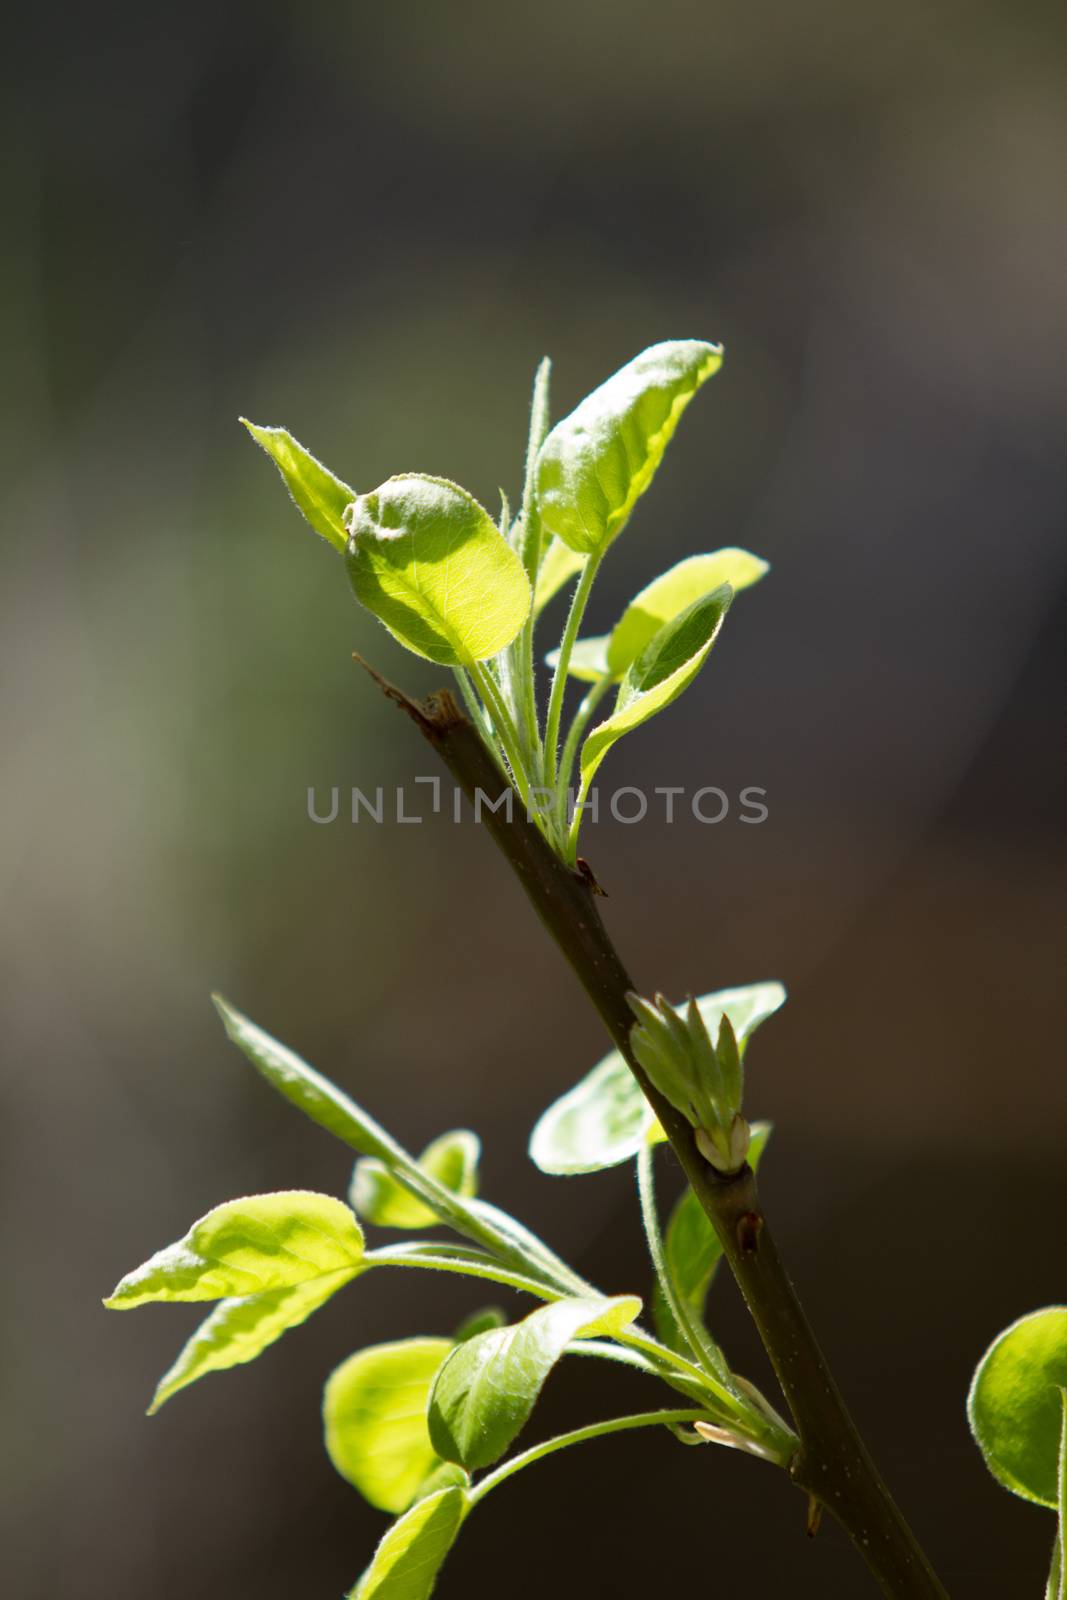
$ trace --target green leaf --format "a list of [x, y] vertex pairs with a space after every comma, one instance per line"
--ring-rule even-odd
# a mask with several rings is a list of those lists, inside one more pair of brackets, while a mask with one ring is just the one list
[[371, 493], [359, 496], [348, 512], [347, 569], [357, 597], [406, 648], [441, 665], [466, 666], [499, 653], [518, 633], [531, 609], [530, 586], [521, 561], [482, 506], [465, 490], [445, 479], [408, 473], [391, 479]]
[[612, 632], [607, 648], [607, 666], [614, 676], [621, 677], [651, 641], [662, 625], [676, 617], [694, 602], [726, 585], [736, 592], [757, 582], [769, 569], [768, 563], [742, 549], [728, 548], [711, 554], [695, 555], [681, 561], [647, 585], [628, 606]]
[[[722, 1247], [711, 1223], [691, 1188], [686, 1186], [673, 1209], [664, 1238], [664, 1251], [667, 1270], [679, 1297], [690, 1306], [697, 1320], [703, 1319], [705, 1305], [712, 1281], [722, 1255]], [[672, 1348], [686, 1353], [689, 1347], [677, 1327], [665, 1299], [657, 1294], [653, 1301], [653, 1315], [660, 1338]], [[758, 1122], [751, 1126], [751, 1141], [746, 1159], [753, 1169], [757, 1167], [772, 1130], [770, 1123]]]
[[[385, 1227], [412, 1229], [437, 1225], [441, 1220], [434, 1211], [401, 1185], [382, 1161], [375, 1158], [364, 1158], [356, 1163], [348, 1196], [354, 1210], [368, 1222]], [[453, 1193], [470, 1198], [477, 1193], [480, 1143], [476, 1135], [467, 1129], [443, 1134], [431, 1143], [418, 1159], [419, 1167]]]
[[574, 550], [560, 539], [553, 539], [547, 546], [539, 567], [535, 589], [533, 611], [536, 616], [570, 579], [578, 574], [584, 565], [587, 556]]
[[260, 427], [241, 417], [244, 426], [275, 463], [295, 504], [315, 531], [343, 554], [347, 541], [347, 533], [343, 520], [344, 511], [356, 498], [355, 491], [337, 478], [281, 427]]
[[721, 366], [721, 347], [700, 341], [667, 341], [643, 351], [598, 388], [548, 434], [538, 457], [537, 493], [543, 528], [582, 555], [602, 550], [620, 533], [640, 495], [648, 488], [682, 413], [696, 391]]
[[371, 1564], [350, 1593], [347, 1600], [425, 1600], [432, 1593], [439, 1570], [455, 1540], [467, 1510], [467, 1495], [461, 1487], [449, 1487], [418, 1502], [389, 1529], [378, 1546]]
[[1048, 1587], [1049, 1600], [1067, 1600], [1067, 1561], [1064, 1556], [1067, 1551], [1067, 1388], [1061, 1387], [1059, 1393], [1061, 1404], [1061, 1425], [1058, 1468], [1058, 1520], [1057, 1535]]
[[583, 743], [580, 759], [582, 783], [586, 788], [611, 747], [626, 733], [643, 724], [674, 701], [695, 678], [713, 646], [732, 597], [731, 589], [724, 587], [697, 601], [662, 626], [622, 679], [612, 715], [593, 728]]
[[363, 1235], [351, 1210], [336, 1198], [308, 1191], [286, 1191], [238, 1199], [222, 1204], [200, 1219], [182, 1239], [156, 1253], [143, 1265], [123, 1278], [105, 1305], [113, 1309], [129, 1309], [151, 1302], [201, 1301], [259, 1294], [358, 1268], [363, 1254]]
[[[569, 675], [581, 681], [595, 683], [610, 673], [607, 658], [608, 635], [579, 638], [573, 647], [568, 666]], [[546, 664], [554, 671], [558, 665], [560, 651], [556, 648], [545, 656]]]
[[429, 1415], [430, 1437], [438, 1454], [471, 1470], [492, 1464], [507, 1450], [530, 1416], [546, 1378], [573, 1339], [618, 1333], [631, 1324], [640, 1312], [642, 1302], [633, 1296], [611, 1299], [575, 1297], [540, 1307], [519, 1323], [485, 1332], [458, 1346], [440, 1370], [431, 1395]]
[[462, 1322], [453, 1335], [453, 1342], [458, 1345], [485, 1332], [505, 1325], [507, 1320], [505, 1313], [497, 1306], [488, 1306], [470, 1315]]
[[1059, 1497], [1059, 1463], [1062, 1422], [1061, 1388], [1067, 1384], [1067, 1307], [1056, 1306], [1030, 1313], [1001, 1333], [987, 1351], [975, 1373], [968, 1399], [968, 1415], [972, 1431], [992, 1474], [1007, 1490], [1056, 1511]]
[[403, 1153], [386, 1132], [343, 1092], [284, 1045], [275, 1040], [216, 993], [212, 999], [222, 1019], [227, 1035], [268, 1083], [313, 1121], [359, 1152], [392, 1160]]
[[427, 1421], [427, 1405], [432, 1384], [443, 1362], [454, 1347], [450, 1339], [418, 1338], [368, 1348], [353, 1355], [332, 1373], [325, 1387], [323, 1409], [326, 1450], [336, 1470], [375, 1507], [396, 1514], [406, 1510], [441, 1461], [430, 1442]]
[[[621, 1053], [612, 1051], [569, 1091], [546, 1110], [534, 1128], [529, 1147], [530, 1157], [539, 1169], [551, 1175], [577, 1175], [617, 1165], [635, 1156], [644, 1142], [662, 1139], [662, 1131]], [[699, 1013], [717, 1038], [723, 1015], [729, 1015], [742, 1055], [751, 1033], [785, 1002], [785, 991], [779, 983], [771, 981], [709, 993], [698, 1000]], [[685, 1008], [678, 1006], [676, 1010], [681, 1017]]]
[[175, 1393], [211, 1372], [225, 1370], [252, 1360], [290, 1329], [300, 1324], [359, 1273], [348, 1268], [291, 1286], [256, 1295], [222, 1300], [192, 1335], [157, 1386], [148, 1414], [153, 1415]]

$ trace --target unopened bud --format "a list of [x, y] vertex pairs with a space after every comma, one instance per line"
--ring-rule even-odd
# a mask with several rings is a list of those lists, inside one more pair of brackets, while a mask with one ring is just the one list
[[734, 1174], [744, 1166], [750, 1142], [750, 1130], [746, 1119], [739, 1113], [735, 1113], [728, 1132], [700, 1127], [695, 1130], [695, 1143], [702, 1156], [716, 1171], [725, 1176]]

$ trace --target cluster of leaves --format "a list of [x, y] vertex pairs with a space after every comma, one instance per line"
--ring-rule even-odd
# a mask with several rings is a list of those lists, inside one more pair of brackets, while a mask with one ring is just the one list
[[[694, 1193], [686, 1189], [662, 1232], [655, 1202], [652, 1159], [664, 1135], [621, 1054], [613, 1051], [539, 1119], [530, 1156], [545, 1173], [576, 1175], [635, 1159], [642, 1215], [654, 1271], [652, 1334], [639, 1326], [640, 1299], [599, 1292], [525, 1227], [478, 1196], [479, 1141], [466, 1130], [443, 1135], [416, 1159], [331, 1083], [222, 1001], [217, 1002], [231, 1040], [286, 1099], [359, 1153], [347, 1202], [301, 1190], [224, 1203], [122, 1280], [107, 1304], [120, 1310], [159, 1300], [217, 1302], [155, 1390], [152, 1412], [198, 1378], [252, 1360], [341, 1289], [377, 1267], [435, 1270], [470, 1276], [531, 1296], [538, 1306], [514, 1324], [495, 1308], [476, 1313], [449, 1338], [419, 1337], [355, 1352], [328, 1379], [323, 1407], [326, 1447], [337, 1470], [373, 1505], [397, 1517], [352, 1593], [364, 1600], [425, 1600], [465, 1517], [497, 1485], [536, 1460], [571, 1445], [635, 1426], [669, 1427], [684, 1442], [715, 1441], [787, 1466], [798, 1444], [791, 1429], [752, 1384], [734, 1372], [708, 1327], [704, 1310], [722, 1248]], [[705, 664], [735, 593], [761, 579], [768, 564], [740, 548], [688, 557], [644, 587], [607, 635], [583, 637], [580, 629], [599, 565], [650, 485], [685, 407], [722, 362], [719, 346], [694, 340], [660, 343], [636, 357], [550, 428], [548, 361], [535, 382], [523, 491], [514, 517], [504, 496], [498, 522], [463, 488], [443, 478], [406, 472], [358, 494], [281, 429], [246, 426], [273, 459], [302, 515], [343, 557], [354, 594], [408, 650], [453, 670], [473, 722], [561, 859], [574, 865], [585, 795], [613, 744], [678, 698]], [[1047, 1600], [1067, 1600], [1067, 1307], [1025, 1317], [996, 1340], [977, 1371], [968, 1408], [973, 1429], [992, 1471], [1009, 1489], [1059, 1514]], [[683, 1008], [637, 1001], [633, 1047], [663, 1094], [693, 1122], [698, 1149], [723, 1173], [760, 1160], [771, 1128], [742, 1118], [743, 1061], [750, 1034], [784, 1002], [781, 985], [765, 983], [707, 995]], [[674, 1406], [594, 1423], [509, 1456], [554, 1365], [567, 1353], [621, 1362], [669, 1387]], [[545, 657], [553, 676], [543, 717], [536, 695], [534, 629], [541, 612], [569, 584], [574, 588], [560, 644]], [[409, 1231], [448, 1226], [461, 1242], [414, 1239], [367, 1249], [362, 1224]], [[584, 694], [561, 738], [567, 685], [581, 683]], [[611, 711], [593, 724], [600, 703], [613, 691]]]
[[[466, 1129], [446, 1134], [413, 1157], [342, 1091], [221, 999], [215, 999], [229, 1036], [260, 1074], [287, 1100], [358, 1153], [347, 1200], [303, 1190], [264, 1194], [223, 1203], [121, 1280], [105, 1304], [119, 1310], [156, 1302], [217, 1302], [156, 1388], [149, 1413], [202, 1377], [252, 1360], [342, 1289], [376, 1268], [422, 1269], [476, 1278], [532, 1297], [537, 1307], [512, 1323], [496, 1307], [477, 1311], [450, 1337], [418, 1337], [356, 1351], [326, 1382], [323, 1409], [326, 1450], [337, 1471], [374, 1506], [397, 1517], [351, 1594], [363, 1600], [419, 1600], [428, 1594], [465, 1517], [495, 1487], [536, 1460], [561, 1449], [625, 1429], [648, 1426], [671, 1429], [685, 1442], [717, 1441], [785, 1466], [797, 1443], [788, 1426], [753, 1385], [734, 1372], [708, 1328], [703, 1308], [722, 1253], [715, 1232], [687, 1189], [661, 1235], [652, 1186], [652, 1154], [663, 1136], [620, 1055], [612, 1053], [540, 1119], [530, 1146], [537, 1165], [549, 1172], [591, 1172], [637, 1157], [643, 1216], [656, 1273], [653, 1303], [655, 1334], [639, 1326], [640, 1298], [602, 1293], [515, 1219], [478, 1197], [479, 1141]], [[571, 1353], [619, 1362], [668, 1386], [672, 1405], [587, 1425], [502, 1460], [520, 1435], [555, 1364]], [[698, 1006], [713, 1026], [731, 1025], [743, 1049], [752, 1030], [785, 999], [779, 985], [767, 984], [703, 997]], [[411, 1231], [448, 1226], [459, 1242], [413, 1238], [368, 1249], [364, 1226]], [[770, 1128], [755, 1124], [752, 1155], [757, 1160]]]
[[[602, 761], [616, 742], [670, 704], [696, 678], [714, 644], [735, 592], [759, 580], [768, 563], [733, 547], [683, 560], [642, 589], [607, 636], [580, 638], [581, 622], [601, 563], [651, 482], [685, 407], [723, 359], [718, 345], [686, 339], [657, 344], [630, 361], [553, 428], [549, 428], [549, 362], [542, 363], [535, 385], [523, 491], [516, 516], [503, 496], [498, 523], [465, 489], [445, 479], [411, 472], [395, 476], [370, 493], [358, 493], [318, 462], [283, 428], [245, 425], [276, 463], [296, 504], [313, 528], [343, 555], [354, 593], [403, 646], [454, 671], [471, 717], [555, 849], [573, 865], [586, 795]], [[553, 675], [543, 718], [537, 701], [533, 630], [544, 607], [569, 583], [575, 586], [561, 641], [546, 659]], [[588, 686], [562, 738], [566, 686], [571, 679]], [[610, 714], [589, 726], [603, 699], [614, 690]]]

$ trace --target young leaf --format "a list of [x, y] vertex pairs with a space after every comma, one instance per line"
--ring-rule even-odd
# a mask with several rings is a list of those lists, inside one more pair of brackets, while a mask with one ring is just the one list
[[531, 608], [531, 590], [521, 561], [482, 506], [461, 487], [441, 478], [409, 474], [392, 478], [373, 492], [358, 497], [348, 512], [347, 569], [357, 597], [408, 650], [441, 664], [467, 667], [500, 651], [518, 634]]
[[300, 1324], [359, 1273], [347, 1268], [298, 1284], [256, 1295], [222, 1300], [194, 1332], [156, 1388], [148, 1415], [154, 1414], [175, 1393], [209, 1373], [252, 1361], [288, 1330]]
[[726, 585], [736, 592], [757, 582], [770, 569], [767, 562], [741, 549], [727, 548], [711, 554], [695, 555], [681, 561], [647, 585], [628, 606], [613, 630], [607, 648], [607, 665], [614, 676], [621, 677], [647, 646], [662, 625], [676, 617], [695, 601]]
[[488, 1331], [504, 1326], [507, 1320], [504, 1312], [495, 1306], [488, 1306], [470, 1315], [462, 1322], [453, 1335], [453, 1342], [457, 1345]]
[[535, 589], [533, 610], [535, 617], [570, 579], [580, 573], [587, 556], [574, 550], [560, 539], [554, 539], [548, 544], [540, 564]]
[[[569, 675], [583, 682], [596, 683], [610, 672], [607, 659], [608, 636], [590, 636], [576, 641], [569, 658], [568, 669]], [[561, 654], [557, 648], [545, 655], [546, 665], [555, 671]]]
[[[356, 1163], [349, 1191], [349, 1198], [354, 1210], [367, 1222], [386, 1227], [413, 1229], [437, 1225], [441, 1220], [436, 1213], [402, 1186], [383, 1163], [375, 1158], [364, 1158]], [[468, 1130], [458, 1130], [442, 1135], [431, 1143], [418, 1159], [418, 1166], [451, 1191], [464, 1197], [473, 1197], [477, 1192], [480, 1143], [476, 1135]]]
[[[722, 1247], [711, 1223], [691, 1188], [686, 1186], [674, 1207], [664, 1237], [664, 1250], [667, 1270], [679, 1297], [690, 1306], [697, 1320], [703, 1319], [705, 1305], [712, 1281], [722, 1255]], [[672, 1348], [687, 1353], [688, 1346], [677, 1327], [665, 1299], [658, 1295], [653, 1298], [653, 1316], [659, 1337]], [[751, 1139], [747, 1155], [748, 1164], [756, 1169], [772, 1130], [770, 1123], [756, 1122], [751, 1125]]]
[[551, 1175], [576, 1175], [616, 1166], [636, 1155], [657, 1121], [621, 1053], [613, 1050], [584, 1078], [543, 1113], [534, 1128], [529, 1145], [529, 1156], [541, 1171]]
[[547, 1377], [572, 1340], [620, 1332], [636, 1319], [642, 1304], [635, 1296], [606, 1299], [578, 1297], [560, 1300], [537, 1309], [519, 1323], [480, 1334], [457, 1347], [440, 1370], [431, 1395], [429, 1414], [430, 1438], [438, 1454], [471, 1470], [489, 1465], [501, 1457], [527, 1422]]
[[267, 1082], [313, 1121], [360, 1153], [393, 1159], [399, 1149], [384, 1130], [344, 1093], [284, 1045], [275, 1040], [216, 993], [212, 998], [224, 1025], [227, 1035]]
[[336, 1470], [374, 1506], [394, 1514], [405, 1511], [441, 1462], [430, 1441], [426, 1417], [429, 1394], [439, 1368], [453, 1348], [452, 1340], [433, 1338], [418, 1338], [369, 1348], [353, 1355], [332, 1373], [325, 1387], [323, 1409], [326, 1450]]
[[343, 520], [344, 512], [356, 497], [355, 491], [336, 477], [281, 427], [259, 427], [242, 418], [243, 424], [275, 463], [295, 504], [315, 531], [343, 554], [347, 541], [347, 533]]
[[439, 1570], [455, 1540], [467, 1510], [467, 1495], [462, 1487], [449, 1487], [418, 1502], [388, 1530], [378, 1546], [370, 1566], [350, 1592], [347, 1600], [425, 1600], [432, 1593]]
[[999, 1335], [981, 1360], [973, 1379], [967, 1406], [971, 1429], [992, 1474], [1011, 1492], [1056, 1511], [1059, 1499], [1059, 1460], [1062, 1425], [1061, 1388], [1067, 1384], [1067, 1307], [1051, 1307], [1026, 1315]]
[[582, 784], [587, 787], [605, 756], [618, 739], [672, 703], [695, 678], [713, 646], [732, 597], [731, 589], [724, 587], [690, 605], [682, 613], [663, 625], [627, 672], [620, 685], [614, 711], [585, 737], [580, 758]]
[[146, 1263], [123, 1278], [105, 1304], [110, 1309], [129, 1309], [151, 1302], [200, 1301], [261, 1294], [343, 1272], [355, 1273], [363, 1254], [363, 1235], [351, 1210], [338, 1199], [309, 1191], [286, 1191], [239, 1199], [220, 1205], [198, 1221], [182, 1239], [156, 1253]]
[[648, 348], [609, 378], [548, 434], [539, 454], [537, 492], [543, 528], [581, 554], [604, 550], [623, 528], [637, 499], [648, 488], [681, 415], [695, 392], [721, 365], [721, 347], [699, 341], [668, 341]]
[[[659, 1125], [620, 1052], [611, 1051], [597, 1066], [543, 1113], [531, 1135], [529, 1154], [537, 1167], [550, 1175], [576, 1175], [615, 1166], [635, 1156], [645, 1141], [663, 1139]], [[698, 1009], [717, 1039], [723, 1015], [730, 1017], [742, 1055], [753, 1031], [782, 1005], [786, 997], [782, 984], [771, 981], [709, 993], [698, 1000]], [[675, 1008], [681, 1016], [684, 1007]]]

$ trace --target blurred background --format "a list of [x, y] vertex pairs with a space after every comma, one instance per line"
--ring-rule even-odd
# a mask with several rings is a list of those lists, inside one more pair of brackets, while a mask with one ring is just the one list
[[[610, 758], [602, 783], [767, 788], [767, 823], [598, 825], [584, 848], [609, 893], [606, 918], [639, 981], [679, 994], [775, 976], [791, 997], [749, 1054], [751, 1108], [778, 1125], [764, 1169], [765, 1200], [808, 1307], [881, 1465], [955, 1595], [1039, 1594], [1053, 1519], [996, 1488], [967, 1436], [963, 1400], [974, 1361], [1006, 1321], [1066, 1294], [1065, 1211], [1063, 714], [1067, 369], [1067, 23], [1059, 6], [990, 0], [480, 3], [133, 5], [27, 7], [7, 37], [3, 130], [4, 576], [3, 1073], [5, 1553], [19, 1596], [339, 1596], [360, 1571], [384, 1523], [331, 1470], [320, 1445], [321, 1382], [354, 1347], [411, 1333], [447, 1333], [484, 1295], [413, 1275], [358, 1284], [253, 1365], [203, 1381], [147, 1423], [142, 1407], [199, 1314], [191, 1307], [114, 1317], [99, 1306], [118, 1276], [223, 1198], [283, 1186], [345, 1191], [347, 1153], [275, 1099], [224, 1041], [207, 998], [215, 986], [348, 1089], [411, 1146], [462, 1123], [486, 1139], [485, 1187], [613, 1292], [647, 1287], [630, 1173], [552, 1181], [524, 1153], [532, 1120], [604, 1051], [598, 1024], [480, 829], [309, 822], [307, 788], [395, 785], [434, 768], [412, 729], [350, 665], [356, 648], [415, 693], [438, 682], [354, 605], [333, 554], [307, 531], [235, 418], [284, 424], [360, 489], [408, 468], [454, 476], [495, 509], [498, 485], [518, 495], [530, 379], [541, 354], [554, 355], [557, 416], [643, 345], [668, 336], [722, 339], [727, 362], [686, 415], [663, 474], [605, 567], [591, 621], [606, 627], [637, 588], [684, 553], [741, 543], [772, 560], [772, 577], [739, 601], [699, 686]], [[682, 1554], [673, 1580], [801, 1595], [872, 1595], [873, 1586], [835, 1527], [807, 1542], [800, 1497], [760, 1463], [637, 1434], [543, 1464], [471, 1522], [444, 1572], [440, 1595], [660, 1593], [660, 1543]], [[555, 1374], [528, 1437], [655, 1401], [633, 1375], [574, 1362]], [[743, 1371], [767, 1371], [731, 1285], [716, 1286], [716, 1327]]]

